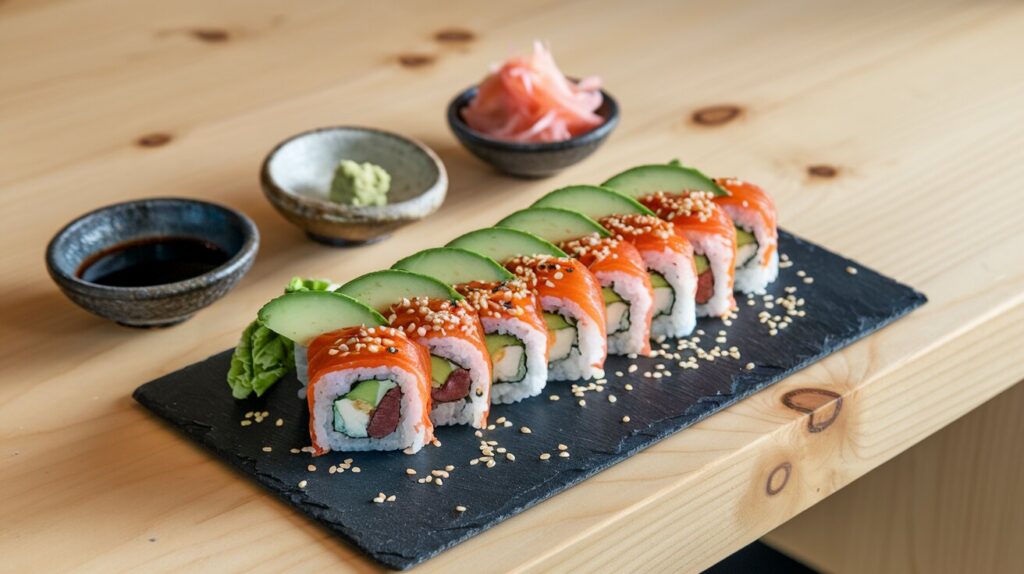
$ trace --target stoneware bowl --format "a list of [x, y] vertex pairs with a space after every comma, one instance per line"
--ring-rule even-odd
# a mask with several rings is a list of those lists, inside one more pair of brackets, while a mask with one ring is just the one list
[[[66, 225], [49, 243], [46, 253], [46, 262], [49, 273], [66, 296], [79, 306], [99, 316], [133, 327], [160, 327], [180, 323], [227, 293], [252, 266], [259, 246], [259, 233], [253, 222], [243, 214], [224, 206], [197, 200], [173, 198], [158, 198], [125, 202], [102, 208], [86, 214]], [[124, 243], [161, 237], [192, 238], [212, 244], [227, 254], [227, 261], [210, 271], [183, 281], [138, 287], [120, 287], [103, 285], [84, 280], [79, 275], [80, 270], [91, 257]]]
[[565, 141], [548, 143], [525, 143], [504, 141], [491, 138], [471, 129], [462, 117], [462, 111], [476, 95], [478, 87], [471, 87], [457, 95], [450, 103], [447, 112], [447, 119], [451, 130], [462, 144], [473, 154], [499, 171], [516, 177], [535, 178], [550, 176], [586, 158], [601, 146], [618, 124], [619, 110], [617, 102], [606, 92], [602, 90], [602, 103], [596, 112], [606, 120], [603, 124], [588, 132]]
[[[288, 220], [303, 230], [314, 240], [334, 246], [347, 246], [382, 239], [400, 227], [436, 212], [443, 202], [447, 191], [448, 179], [444, 165], [434, 152], [419, 142], [390, 132], [360, 127], [328, 127], [301, 133], [282, 142], [267, 155], [261, 170], [261, 182], [264, 193], [273, 206]], [[391, 175], [391, 188], [388, 194], [388, 204], [383, 206], [352, 206], [328, 201], [328, 194], [336, 167], [342, 159], [378, 164]]]

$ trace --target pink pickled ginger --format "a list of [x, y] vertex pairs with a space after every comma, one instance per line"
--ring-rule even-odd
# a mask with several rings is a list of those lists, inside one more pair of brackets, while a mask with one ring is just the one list
[[602, 103], [599, 77], [588, 77], [576, 83], [566, 78], [558, 68], [549, 50], [539, 42], [535, 42], [533, 54], [527, 57], [514, 57], [486, 77], [479, 87], [477, 95], [462, 111], [462, 117], [473, 130], [495, 139], [522, 142], [554, 142], [563, 141], [590, 131], [604, 122], [604, 118], [595, 113]]

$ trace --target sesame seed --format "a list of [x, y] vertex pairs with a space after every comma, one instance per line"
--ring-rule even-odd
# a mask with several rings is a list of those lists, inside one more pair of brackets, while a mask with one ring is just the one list
[[299, 454], [301, 451], [297, 448], [293, 448], [289, 451], [293, 454]]
[[505, 416], [501, 417], [495, 421], [498, 424], [502, 424], [507, 421]]
[[315, 472], [317, 469], [318, 468], [314, 465], [311, 464], [307, 466], [307, 471], [311, 472]]
[[390, 502], [394, 502], [396, 499], [396, 495], [391, 495], [386, 498], [386, 501]]
[[356, 473], [360, 473], [361, 471], [362, 470], [358, 467], [352, 467], [351, 470], [351, 472]]
[[545, 452], [545, 453], [540, 454], [539, 458], [543, 461], [549, 460], [551, 456], [550, 454]]
[[559, 453], [559, 457], [564, 458], [568, 458], [570, 455], [571, 454], [567, 451], [563, 451]]
[[586, 402], [585, 399], [581, 399], [577, 402], [580, 407], [584, 407], [586, 406]]
[[415, 469], [411, 468], [407, 468], [406, 470], [406, 474], [411, 476], [416, 474], [417, 473]]
[[275, 421], [275, 426], [279, 427], [283, 426], [284, 422], [283, 419], [279, 418]]
[[441, 486], [443, 484], [443, 480], [441, 478], [437, 478], [435, 481], [435, 483], [437, 486]]
[[851, 275], [856, 275], [858, 272], [857, 268], [851, 266], [847, 266], [849, 267], [846, 267], [846, 272]]
[[813, 277], [805, 277], [802, 281], [806, 284], [812, 284], [814, 281]]
[[567, 450], [568, 449], [567, 445], [561, 443], [557, 445], [558, 450], [563, 451]]
[[755, 368], [755, 364], [751, 362], [749, 362], [745, 365], [745, 369], [748, 370], [752, 370]]
[[632, 365], [630, 365], [627, 370], [629, 373], [633, 373], [637, 371], [638, 370], [638, 366], [634, 364]]
[[444, 467], [445, 471], [449, 471], [449, 472], [454, 470], [454, 465], [447, 465]]
[[268, 446], [266, 446], [262, 448], [263, 453], [264, 452], [268, 452], [266, 453], [272, 452], [272, 447]]
[[457, 505], [455, 508], [455, 511], [461, 513], [465, 512], [467, 509], [466, 507], [461, 505]]
[[479, 430], [478, 430], [474, 432], [474, 436], [478, 437], [478, 438], [483, 436], [482, 432]]
[[252, 424], [252, 421], [248, 420], [242, 420], [240, 423], [240, 425], [244, 427], [249, 426]]
[[634, 388], [632, 384], [626, 384], [624, 387], [626, 391], [632, 391]]
[[531, 434], [532, 432], [530, 428], [525, 426], [524, 426], [520, 428], [520, 432], [523, 434]]
[[623, 423], [627, 423], [631, 420], [629, 416], [627, 415], [625, 416], [623, 416], [621, 420], [622, 420]]
[[515, 457], [514, 454], [510, 453], [507, 453], [506, 456], [507, 460], [513, 462], [515, 461]]
[[609, 395], [608, 398], [608, 402], [610, 403], [614, 403], [618, 400], [617, 399], [615, 395]]
[[486, 467], [489, 468], [493, 468], [496, 464], [497, 463], [493, 460], [489, 460], [488, 462], [487, 460]]
[[298, 483], [298, 487], [300, 488], [304, 488], [307, 486], [308, 482], [306, 480], [302, 480]]
[[553, 401], [557, 401], [561, 399], [560, 398], [558, 395], [550, 395], [549, 398], [549, 400]]

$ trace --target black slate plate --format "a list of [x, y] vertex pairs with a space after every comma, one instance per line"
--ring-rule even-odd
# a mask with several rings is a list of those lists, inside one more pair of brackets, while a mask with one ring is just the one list
[[[404, 570], [563, 490], [878, 329], [927, 301], [923, 294], [812, 244], [783, 232], [779, 247], [794, 263], [781, 272], [770, 293], [785, 298], [787, 287], [797, 287], [794, 297], [805, 298], [805, 314], [773, 337], [757, 317], [766, 304], [760, 296], [752, 307], [740, 294], [738, 316], [729, 327], [720, 320], [700, 320], [700, 348], [738, 346], [741, 357], [699, 361], [699, 369], [679, 369], [677, 359], [609, 357], [606, 367], [608, 381], [603, 391], [587, 391], [583, 408], [570, 391], [571, 383], [552, 383], [542, 396], [492, 410], [491, 421], [507, 416], [514, 425], [484, 432], [484, 440], [495, 440], [515, 456], [513, 463], [500, 454], [494, 468], [468, 462], [480, 456], [479, 439], [467, 427], [447, 427], [436, 430], [442, 448], [428, 447], [414, 456], [395, 453], [333, 453], [315, 459], [289, 450], [308, 445], [306, 404], [297, 398], [298, 382], [292, 378], [279, 382], [263, 399], [233, 401], [224, 381], [231, 353], [226, 351], [144, 385], [134, 392], [135, 399], [221, 458], [386, 566]], [[416, 480], [448, 465], [455, 467], [441, 487]], [[362, 471], [330, 474], [328, 469], [348, 458]], [[248, 411], [270, 411], [262, 422], [241, 426]], [[371, 502], [381, 491], [397, 500], [379, 505]], [[569, 458], [558, 457], [558, 443], [568, 445]], [[660, 379], [643, 377], [643, 373], [669, 372]], [[721, 329], [726, 331], [727, 342], [715, 343]], [[784, 309], [776, 303], [769, 313], [784, 315]], [[675, 340], [668, 340], [668, 353], [677, 352]], [[553, 454], [546, 462], [538, 458], [543, 451]], [[417, 476], [407, 476], [406, 468], [416, 468]], [[519, 431], [522, 425], [533, 430], [529, 435]], [[466, 506], [466, 512], [455, 512], [456, 505]], [[801, 270], [814, 280], [807, 284]], [[684, 349], [683, 358], [695, 353]], [[639, 367], [629, 374], [630, 363]]]

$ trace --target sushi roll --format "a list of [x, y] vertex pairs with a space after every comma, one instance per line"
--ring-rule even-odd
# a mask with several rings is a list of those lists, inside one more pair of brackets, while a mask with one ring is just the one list
[[608, 229], [616, 239], [628, 242], [636, 247], [649, 274], [653, 295], [651, 337], [682, 337], [690, 334], [696, 326], [696, 315], [695, 298], [698, 282], [693, 248], [684, 236], [678, 235], [670, 224], [654, 215], [631, 214], [627, 215], [611, 215], [600, 219], [600, 223]]
[[650, 279], [640, 253], [631, 243], [611, 237], [609, 232], [597, 222], [578, 212], [555, 207], [533, 207], [513, 213], [497, 225], [529, 232], [554, 243], [569, 255], [584, 264], [600, 282], [607, 318], [607, 341], [609, 354], [650, 354], [650, 335], [654, 297]]
[[716, 196], [725, 196], [729, 193], [698, 171], [673, 164], [640, 166], [626, 171], [606, 181], [605, 185], [633, 197], [660, 217], [672, 223], [678, 233], [682, 234], [693, 246], [698, 276], [696, 299], [697, 316], [720, 317], [727, 315], [735, 305], [733, 293], [736, 252], [736, 230], [728, 214], [712, 199]]
[[536, 294], [521, 280], [513, 278], [505, 281], [485, 282], [477, 281], [455, 285], [457, 289], [478, 312], [486, 335], [486, 342], [492, 361], [492, 373], [491, 402], [495, 404], [510, 404], [537, 395], [545, 388], [548, 377], [548, 358], [550, 346], [547, 326], [542, 316]]
[[433, 425], [430, 419], [431, 404], [430, 357], [426, 349], [410, 340], [402, 330], [388, 327], [359, 327], [345, 328], [320, 335], [310, 343], [308, 350], [310, 380], [308, 398], [310, 436], [315, 456], [336, 451], [398, 450], [418, 451], [433, 438]]
[[467, 249], [492, 258], [501, 263], [537, 293], [549, 335], [548, 380], [577, 380], [600, 376], [607, 355], [606, 316], [600, 283], [582, 263], [569, 257], [554, 245], [532, 234], [509, 228], [495, 227], [470, 232], [450, 242], [449, 246]]
[[339, 287], [339, 291], [383, 313], [392, 327], [401, 328], [409, 338], [429, 350], [431, 409], [429, 413], [435, 426], [468, 424], [476, 428], [485, 428], [490, 404], [491, 364], [478, 315], [464, 300], [462, 296], [447, 285], [431, 277], [406, 271], [392, 269], [365, 274]]
[[431, 420], [435, 426], [468, 424], [476, 428], [486, 427], [489, 408], [492, 377], [491, 361], [484, 340], [483, 328], [476, 312], [464, 301], [453, 301], [419, 297], [412, 299], [404, 299], [390, 308], [389, 322], [392, 327], [402, 329], [410, 338], [429, 349], [431, 365]]
[[653, 294], [651, 336], [656, 338], [685, 336], [692, 332], [696, 324], [694, 297], [697, 285], [693, 248], [683, 236], [676, 234], [671, 224], [661, 220], [651, 211], [632, 198], [605, 187], [586, 185], [575, 185], [555, 190], [535, 202], [534, 207], [559, 207], [576, 211], [594, 219], [611, 232], [613, 238], [634, 245], [640, 254], [649, 276]]
[[540, 393], [546, 385], [547, 375], [548, 334], [536, 295], [526, 284], [491, 258], [467, 250], [451, 247], [443, 247], [424, 250], [398, 261], [391, 268], [408, 270], [430, 276], [454, 287], [478, 314], [485, 334], [484, 339], [492, 364], [491, 402], [495, 404], [513, 403]]
[[779, 258], [778, 247], [777, 212], [773, 201], [759, 186], [734, 178], [715, 179], [715, 182], [731, 194], [727, 196], [717, 195], [714, 200], [731, 218], [736, 228], [737, 244], [737, 252], [735, 268], [735, 290], [745, 293], [763, 293], [768, 285], [777, 278]]

